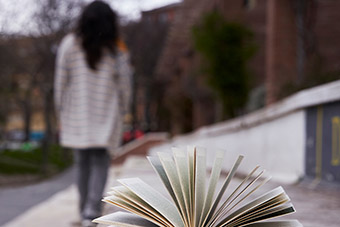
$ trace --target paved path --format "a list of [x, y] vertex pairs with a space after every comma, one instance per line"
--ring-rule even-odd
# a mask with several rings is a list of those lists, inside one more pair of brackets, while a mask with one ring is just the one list
[[51, 197], [53, 195], [70, 186], [73, 181], [74, 168], [69, 168], [69, 169], [58, 175], [46, 181], [34, 184], [21, 187], [5, 188], [0, 188], [0, 226], [11, 220], [31, 208], [31, 207], [40, 203]]
[[289, 185], [284, 187], [287, 193], [290, 197], [297, 211], [294, 215], [294, 217], [302, 222], [305, 227], [340, 227], [340, 185], [321, 184], [314, 188], [310, 185], [313, 185], [312, 182], [304, 182], [297, 185]]
[[[298, 212], [285, 219], [297, 219], [306, 227], [340, 227], [340, 186], [321, 185], [315, 189], [310, 188], [310, 182], [305, 182], [297, 185], [283, 185], [283, 186], [295, 205]], [[77, 199], [75, 186], [71, 186], [66, 189], [61, 191], [53, 196], [49, 199], [28, 210], [20, 216], [2, 227], [16, 227], [20, 226], [31, 227], [72, 227], [78, 220], [76, 205]], [[154, 187], [158, 190], [164, 191], [158, 178], [154, 173], [150, 166], [144, 160], [133, 158], [129, 158], [127, 162], [121, 167], [112, 167], [109, 176], [108, 187], [115, 184], [117, 178], [134, 177], [138, 176]], [[262, 192], [273, 188], [278, 185], [272, 182], [265, 185]], [[105, 206], [104, 213], [111, 212], [118, 209], [112, 206]], [[233, 184], [237, 184], [237, 179]], [[231, 187], [236, 186], [231, 184]]]

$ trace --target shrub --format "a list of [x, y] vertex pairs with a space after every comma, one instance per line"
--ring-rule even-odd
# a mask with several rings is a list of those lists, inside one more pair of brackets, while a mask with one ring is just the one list
[[208, 84], [213, 90], [223, 105], [224, 114], [228, 117], [234, 117], [241, 108], [243, 108], [247, 101], [250, 83], [249, 73], [247, 67], [247, 62], [254, 54], [256, 50], [256, 46], [253, 42], [253, 33], [243, 25], [235, 22], [228, 22], [217, 12], [213, 12], [205, 15], [200, 24], [193, 27], [193, 39], [195, 48], [203, 56], [205, 63], [203, 66], [202, 73], [206, 78]]

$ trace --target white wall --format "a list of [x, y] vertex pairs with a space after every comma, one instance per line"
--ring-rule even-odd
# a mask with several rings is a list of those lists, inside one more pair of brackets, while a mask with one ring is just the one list
[[245, 159], [240, 167], [241, 172], [246, 173], [258, 164], [268, 171], [274, 180], [291, 183], [297, 180], [305, 175], [305, 144], [306, 140], [305, 135], [305, 109], [309, 107], [340, 100], [340, 80], [301, 91], [270, 106], [238, 118], [212, 125], [203, 127], [190, 134], [178, 136], [172, 139], [169, 143], [152, 148], [148, 153], [154, 154], [160, 151], [170, 151], [171, 146], [185, 146], [190, 145], [206, 147], [211, 154], [208, 157], [208, 165], [212, 165], [213, 156], [214, 151], [218, 148], [226, 150], [225, 170], [228, 170], [236, 159], [239, 153], [245, 155]]
[[170, 151], [171, 147], [175, 146], [180, 147], [184, 147], [189, 145], [205, 147], [208, 151], [208, 159], [207, 163], [210, 168], [213, 164], [214, 152], [217, 149], [222, 149], [226, 151], [225, 162], [225, 170], [229, 169], [240, 153], [245, 157], [239, 169], [240, 173], [247, 173], [257, 165], [261, 165], [262, 168], [267, 170], [268, 174], [272, 176], [274, 180], [287, 183], [291, 183], [296, 181], [304, 175], [304, 167], [305, 115], [303, 110], [300, 110], [274, 120], [249, 128], [242, 129], [235, 132], [224, 133], [220, 135], [203, 135], [206, 133], [197, 133], [185, 136], [181, 136], [174, 138], [171, 142], [151, 149], [150, 152], [153, 155], [160, 151]]

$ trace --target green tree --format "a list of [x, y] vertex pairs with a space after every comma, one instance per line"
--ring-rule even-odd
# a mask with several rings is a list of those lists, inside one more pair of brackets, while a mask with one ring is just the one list
[[206, 76], [207, 82], [219, 99], [223, 107], [223, 116], [231, 118], [236, 116], [239, 111], [243, 108], [247, 101], [250, 83], [249, 72], [247, 68], [247, 62], [254, 54], [256, 50], [256, 46], [253, 41], [253, 33], [242, 24], [233, 22], [228, 22], [217, 12], [213, 12], [205, 14], [200, 24], [194, 26], [192, 31], [193, 35], [194, 47], [204, 57], [203, 75]]

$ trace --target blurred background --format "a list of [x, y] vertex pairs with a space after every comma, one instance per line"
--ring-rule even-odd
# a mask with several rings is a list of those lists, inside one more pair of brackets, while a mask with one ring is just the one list
[[[39, 1], [23, 0], [16, 2], [1, 0], [0, 5], [1, 12], [0, 19], [0, 77], [2, 81], [0, 91], [1, 106], [0, 115], [0, 177], [0, 184], [19, 183], [26, 179], [29, 181], [61, 171], [72, 163], [72, 156], [70, 152], [62, 150], [58, 145], [58, 128], [54, 111], [53, 94], [54, 68], [56, 52], [60, 41], [65, 34], [71, 32], [83, 7], [92, 1], [74, 0], [61, 1], [51, 0], [43, 0]], [[125, 135], [122, 142], [125, 143], [143, 135], [145, 131], [151, 131], [150, 112], [151, 100], [151, 89], [154, 84], [154, 72], [170, 23], [175, 17], [175, 12], [180, 4], [177, 0], [151, 1], [128, 0], [123, 2], [119, 1], [107, 1], [116, 10], [120, 17], [121, 35], [131, 49], [132, 63], [136, 71], [134, 83], [134, 99], [132, 107], [133, 112], [126, 113]], [[154, 14], [152, 9], [160, 7], [160, 12], [156, 9]], [[22, 180], [18, 175], [25, 175]], [[151, 17], [157, 18], [155, 23]]]
[[[194, 144], [224, 148], [248, 154], [253, 161], [268, 166], [278, 179], [292, 182], [307, 177], [321, 181], [340, 182], [340, 28], [340, 1], [332, 0], [154, 0], [106, 0], [120, 15], [121, 35], [129, 50], [134, 71], [131, 111], [125, 115], [125, 131], [122, 143], [127, 145], [150, 134], [159, 132], [166, 133], [165, 144], [152, 149], [143, 147], [135, 153], [144, 153], [165, 149], [173, 145]], [[22, 0], [18, 1], [0, 0], [0, 186], [16, 185], [50, 176], [63, 170], [72, 164], [71, 154], [58, 146], [58, 129], [54, 112], [53, 93], [54, 66], [56, 51], [62, 37], [71, 31], [82, 8], [90, 1], [78, 0]], [[140, 145], [123, 147], [125, 155]]]

